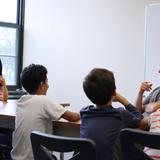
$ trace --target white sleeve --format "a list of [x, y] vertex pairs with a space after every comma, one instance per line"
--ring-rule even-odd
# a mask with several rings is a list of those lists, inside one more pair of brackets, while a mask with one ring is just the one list
[[44, 113], [46, 118], [51, 118], [53, 120], [57, 120], [65, 113], [67, 109], [65, 108], [61, 105], [56, 102], [51, 100], [50, 98], [46, 97], [46, 102], [44, 104]]

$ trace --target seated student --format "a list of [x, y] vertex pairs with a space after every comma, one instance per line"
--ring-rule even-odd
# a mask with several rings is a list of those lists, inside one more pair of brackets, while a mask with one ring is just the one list
[[142, 82], [140, 88], [135, 102], [135, 106], [137, 106], [138, 110], [143, 113], [144, 113], [144, 116], [148, 116], [151, 113], [155, 111], [160, 108], [160, 87], [155, 88], [143, 101], [143, 96], [145, 91], [151, 91], [152, 89], [152, 84], [149, 82]]
[[[115, 80], [112, 72], [106, 69], [100, 68], [96, 68], [91, 70], [85, 78], [83, 82], [83, 88], [86, 95], [94, 105], [90, 105], [81, 109], [80, 113], [81, 117], [80, 136], [84, 138], [90, 138], [95, 141], [96, 145], [97, 156], [97, 160], [113, 160], [113, 150], [115, 143], [116, 139], [118, 136], [122, 127], [126, 126], [127, 127], [139, 127], [140, 122], [143, 116], [137, 110], [128, 100], [116, 92]], [[116, 109], [112, 105], [112, 100], [119, 102], [126, 107], [125, 109], [121, 107]]]
[[7, 101], [8, 99], [8, 91], [5, 80], [2, 75], [2, 63], [0, 58], [0, 100], [3, 101]]
[[48, 97], [46, 95], [48, 88], [47, 70], [44, 66], [35, 64], [32, 64], [26, 67], [25, 67], [21, 74], [21, 77], [20, 77], [23, 88], [30, 94], [22, 96], [18, 102], [17, 107], [16, 116], [15, 129], [13, 133], [13, 138], [12, 142], [13, 148], [11, 152], [11, 156], [13, 160], [34, 160], [33, 156], [30, 138], [30, 135], [33, 130], [35, 130], [43, 132], [52, 133], [52, 120], [57, 120], [61, 118], [63, 118], [70, 121], [77, 121], [81, 118], [80, 117], [79, 113], [69, 111], [65, 108]]

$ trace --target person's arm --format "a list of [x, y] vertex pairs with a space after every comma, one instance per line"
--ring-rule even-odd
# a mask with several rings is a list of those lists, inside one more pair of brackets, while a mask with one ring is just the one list
[[160, 101], [156, 101], [158, 102], [153, 102], [145, 105], [145, 112], [151, 113], [156, 111], [156, 110], [160, 108]]
[[142, 114], [144, 112], [143, 99], [143, 94], [144, 92], [139, 91], [136, 98], [135, 103], [136, 108], [137, 106], [138, 112], [139, 110]]
[[[60, 120], [58, 119], [63, 118], [67, 120], [72, 122], [80, 120], [80, 114], [77, 112], [70, 111], [69, 112], [68, 107], [64, 107], [55, 101], [54, 101], [47, 96], [42, 96], [41, 100], [42, 100], [44, 104], [43, 106], [44, 112], [43, 111], [44, 117], [54, 120]], [[42, 99], [43, 97], [43, 101]]]
[[118, 102], [125, 106], [129, 105], [130, 104], [128, 100], [124, 97], [118, 93], [115, 94], [117, 95], [113, 97], [113, 101], [116, 102]]
[[152, 84], [149, 82], [142, 82], [138, 93], [137, 97], [135, 101], [135, 105], [137, 108], [139, 112], [143, 113], [145, 109], [144, 105], [143, 104], [143, 95], [145, 91], [150, 91], [151, 89]]
[[72, 112], [67, 110], [68, 111], [65, 111], [63, 115], [60, 117], [65, 119], [72, 122], [80, 120], [80, 114], [76, 112]]
[[148, 130], [149, 128], [149, 116], [145, 117], [140, 121], [140, 123], [139, 128], [143, 130]]
[[9, 100], [8, 99], [8, 91], [5, 80], [1, 75], [0, 77], [0, 81], [2, 92], [2, 97], [0, 97], [0, 100], [5, 101]]
[[117, 93], [116, 94], [116, 98], [115, 96], [114, 101], [117, 101], [123, 105], [124, 105], [124, 106], [126, 110], [124, 112], [123, 108], [122, 110], [119, 110], [123, 112], [122, 114], [124, 114], [124, 117], [122, 118], [127, 119], [132, 119], [129, 117], [134, 117], [140, 119], [142, 118], [142, 114], [138, 111], [136, 107], [131, 104], [126, 98], [121, 95]]
[[125, 127], [132, 127], [136, 128], [139, 127], [141, 119], [143, 118], [142, 114], [138, 111], [136, 107], [131, 104], [127, 99], [119, 94], [116, 94], [116, 97], [113, 99], [119, 102], [125, 106], [126, 110], [122, 108], [118, 108], [119, 112], [120, 110], [122, 120]]

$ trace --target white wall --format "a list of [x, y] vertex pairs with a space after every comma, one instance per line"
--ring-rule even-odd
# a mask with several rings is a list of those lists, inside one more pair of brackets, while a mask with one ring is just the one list
[[48, 75], [50, 86], [48, 93], [48, 95], [60, 102], [70, 102], [74, 109], [78, 110], [83, 106], [90, 103], [88, 99], [85, 96], [82, 89], [82, 82], [85, 75], [94, 67], [104, 67], [113, 71], [115, 75], [117, 87], [117, 90], [133, 102], [139, 85], [144, 78], [144, 41], [145, 5], [150, 1], [144, 0], [27, 0], [26, 3], [25, 24], [24, 55], [24, 66], [25, 66], [31, 63], [37, 63], [45, 65], [48, 69], [49, 74]]
[[159, 69], [160, 71], [160, 44], [159, 46], [160, 38], [160, 3], [155, 3], [147, 6], [146, 27], [146, 39], [145, 43], [146, 45], [145, 49], [146, 57], [146, 62], [145, 79], [148, 80], [148, 79], [154, 84], [154, 88], [160, 84], [159, 82], [160, 80], [160, 75], [158, 72]]

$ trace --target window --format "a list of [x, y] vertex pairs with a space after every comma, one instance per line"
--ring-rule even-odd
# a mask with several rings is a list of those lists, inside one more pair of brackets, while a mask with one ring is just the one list
[[10, 90], [15, 89], [20, 87], [19, 77], [22, 67], [22, 62], [23, 44], [23, 40], [24, 20], [24, 0], [0, 0], [0, 57], [2, 62], [3, 68], [3, 72], [2, 70], [3, 75], [6, 80], [7, 85]]

